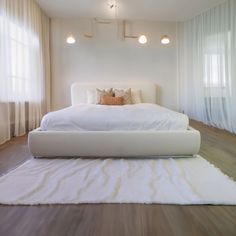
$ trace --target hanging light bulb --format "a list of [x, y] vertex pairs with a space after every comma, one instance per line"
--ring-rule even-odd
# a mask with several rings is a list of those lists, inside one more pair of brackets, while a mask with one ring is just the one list
[[170, 42], [170, 40], [168, 36], [167, 35], [163, 35], [165, 36], [161, 37], [161, 43], [164, 44], [169, 44]]
[[73, 36], [69, 36], [69, 38], [68, 36], [66, 42], [69, 44], [74, 44], [76, 41], [74, 37]]
[[147, 42], [147, 37], [144, 35], [140, 35], [142, 36], [139, 36], [138, 40], [140, 44], [146, 44]]

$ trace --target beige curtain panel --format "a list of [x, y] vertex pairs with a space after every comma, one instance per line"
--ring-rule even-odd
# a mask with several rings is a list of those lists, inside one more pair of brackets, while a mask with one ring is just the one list
[[0, 0], [0, 144], [8, 140], [13, 136], [17, 136], [25, 134], [29, 130], [39, 127], [41, 118], [46, 112], [50, 110], [50, 61], [49, 40], [50, 20], [41, 10], [35, 1], [31, 0]]

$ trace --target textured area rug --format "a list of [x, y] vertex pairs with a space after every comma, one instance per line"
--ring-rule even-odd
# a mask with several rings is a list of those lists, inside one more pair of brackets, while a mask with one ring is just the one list
[[32, 159], [4, 176], [0, 177], [0, 204], [21, 204], [25, 205], [44, 204], [67, 204], [90, 203], [150, 203], [173, 204], [219, 204], [236, 205], [236, 183], [200, 156], [196, 156], [191, 158], [165, 159], [57, 159]]

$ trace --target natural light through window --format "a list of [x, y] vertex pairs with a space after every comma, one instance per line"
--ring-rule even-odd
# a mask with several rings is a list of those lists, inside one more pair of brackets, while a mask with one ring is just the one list
[[[39, 46], [39, 40], [31, 31], [27, 30], [27, 28], [13, 22], [8, 19], [1, 19], [1, 21], [7, 21], [8, 29], [8, 34], [3, 35], [7, 46], [4, 49], [7, 56], [6, 60], [10, 61], [8, 64], [9, 65], [6, 69], [7, 83], [8, 94], [7, 98], [2, 97], [1, 100], [20, 101], [29, 101], [31, 98], [32, 88], [34, 77], [31, 75], [36, 73], [31, 71], [37, 69]], [[0, 27], [0, 34], [3, 34], [7, 30]]]
[[225, 57], [224, 55], [216, 54], [206, 54], [204, 59], [204, 75], [205, 73], [204, 79], [204, 83], [205, 87], [215, 87], [222, 88], [226, 87], [226, 74], [225, 61]]
[[224, 89], [227, 87], [229, 90], [231, 86], [231, 80], [229, 71], [228, 71], [231, 65], [229, 56], [227, 55], [230, 55], [231, 45], [231, 36], [230, 32], [223, 32], [219, 34], [214, 34], [207, 37], [206, 42], [204, 57], [204, 86], [208, 88], [213, 88]]

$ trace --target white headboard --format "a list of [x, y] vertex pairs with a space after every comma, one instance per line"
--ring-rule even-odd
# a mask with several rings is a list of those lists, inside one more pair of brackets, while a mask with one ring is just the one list
[[106, 83], [108, 82], [100, 83], [80, 83], [76, 82], [71, 85], [71, 97], [72, 105], [74, 105], [80, 103], [86, 103], [87, 101], [87, 92], [85, 91], [98, 88], [104, 89], [109, 88], [123, 88], [123, 89], [127, 88], [136, 89], [140, 89], [142, 92], [142, 98], [143, 102], [148, 103], [156, 103], [157, 99], [156, 89], [157, 91], [157, 89], [155, 84], [150, 82], [145, 82], [131, 83], [133, 82], [127, 83]]

